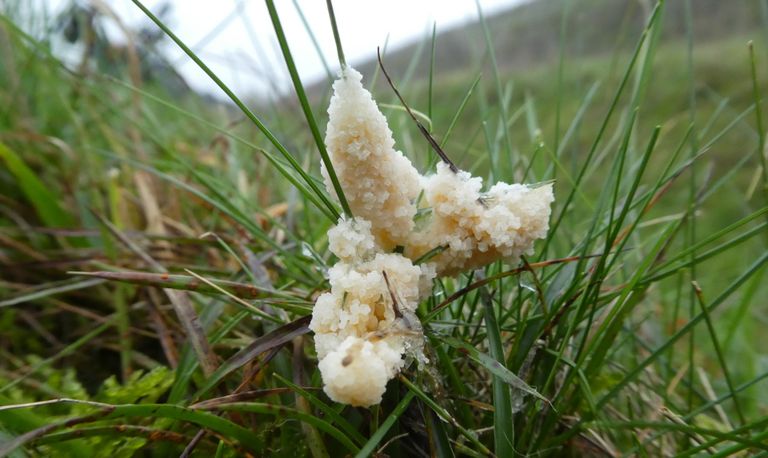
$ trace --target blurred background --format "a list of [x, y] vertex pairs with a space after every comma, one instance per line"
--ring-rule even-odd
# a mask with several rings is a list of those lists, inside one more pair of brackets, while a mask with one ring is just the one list
[[[377, 46], [396, 54], [401, 61], [409, 61], [422, 52], [434, 29], [440, 37], [436, 57], [441, 72], [467, 68], [481, 58], [482, 31], [477, 23], [479, 14], [487, 15], [498, 63], [504, 71], [515, 71], [555, 59], [560, 48], [563, 11], [568, 15], [568, 34], [566, 54], [570, 57], [596, 56], [631, 47], [653, 5], [651, 0], [610, 1], [606, 0], [537, 1], [525, 0], [462, 0], [453, 2], [396, 0], [385, 4], [347, 0], [338, 2], [336, 7], [341, 36], [349, 62], [357, 67], [373, 59]], [[151, 0], [144, 3], [157, 14], [237, 93], [265, 98], [283, 96], [291, 87], [264, 3], [252, 0], [224, 0], [219, 2], [167, 0]], [[103, 59], [119, 59], [114, 54], [130, 40], [138, 40], [143, 52], [157, 54], [196, 92], [221, 97], [221, 93], [204, 73], [174, 45], [163, 39], [162, 34], [130, 0], [4, 0], [3, 8], [28, 19], [19, 23], [34, 36], [50, 36], [55, 53], [74, 66], [84, 55]], [[761, 0], [738, 0], [731, 2], [697, 0], [690, 3], [690, 18], [686, 14], [687, 3], [683, 1], [668, 2], [664, 23], [665, 41], [685, 38], [687, 27], [692, 27], [697, 46], [723, 39], [745, 36], [765, 23], [768, 8]], [[338, 67], [332, 33], [324, 2], [310, 0], [293, 0], [278, 3], [278, 8], [302, 79], [308, 85], [334, 75]], [[425, 67], [428, 60], [421, 54], [420, 62]], [[767, 35], [764, 31], [756, 34], [762, 39]]]
[[[186, 196], [163, 180], [135, 181], [130, 160], [149, 165], [183, 180], [201, 183], [181, 171], [190, 164], [210, 167], [222, 199], [233, 199], [250, 216], [272, 208], [299, 237], [323, 233], [325, 227], [306, 228], [302, 200], [285, 180], [272, 180], [267, 164], [249, 148], [266, 144], [216, 85], [129, 0], [2, 0], [2, 13], [8, 22], [0, 29], [2, 140], [19, 148], [23, 159], [60, 200], [47, 218], [8, 170], [0, 170], [4, 226], [3, 275], [8, 304], [26, 298], [29, 287], [45, 290], [49, 281], [75, 282], [63, 272], [87, 266], [93, 256], [130, 267], [132, 256], [114, 258], [96, 234], [94, 211], [108, 214], [126, 230], [144, 231], [159, 238], [150, 244], [160, 258], [181, 265], [195, 263], [183, 243], [170, 248], [162, 239], [195, 236], [220, 227], [223, 221], [211, 220], [204, 205], [185, 206]], [[519, 179], [527, 168], [528, 181], [543, 180], [560, 170], [575, 175], [603, 119], [654, 6], [650, 0], [489, 0], [444, 2], [334, 2], [341, 37], [349, 62], [365, 74], [364, 83], [384, 108], [398, 144], [423, 171], [434, 158], [410, 119], [402, 112], [373, 59], [380, 46], [389, 71], [411, 105], [428, 116], [437, 138], [450, 131], [445, 147], [460, 166], [481, 175]], [[644, 99], [637, 118], [637, 139], [645, 139], [656, 125], [663, 124], [662, 147], [668, 152], [651, 160], [658, 169], [696, 121], [699, 138], [690, 148], [706, 148], [707, 162], [694, 173], [697, 188], [727, 176], [707, 203], [698, 206], [698, 232], [708, 234], [754, 210], [761, 171], [754, 153], [760, 134], [751, 124], [754, 98], [747, 42], [754, 42], [758, 75], [764, 75], [768, 52], [768, 2], [755, 0], [666, 1], [662, 9], [660, 27], [649, 42], [656, 54], [638, 93]], [[319, 170], [313, 147], [263, 1], [209, 1], [147, 1], [147, 5], [300, 157], [308, 171]], [[324, 1], [278, 1], [278, 9], [297, 66], [322, 130], [332, 82], [339, 67]], [[719, 269], [699, 272], [715, 290], [732, 279], [748, 254], [763, 249], [754, 239], [721, 261]], [[615, 150], [626, 114], [608, 123], [609, 140], [583, 184], [585, 193], [599, 193], [603, 185], [601, 168]], [[690, 196], [689, 184], [678, 184], [652, 212], [647, 228], [680, 216]], [[80, 240], [81, 246], [52, 241], [48, 230], [17, 246], [25, 227], [38, 227], [44, 223], [86, 231], [55, 234]], [[568, 215], [578, 234], [580, 208], [590, 213], [595, 201], [587, 194]], [[512, 167], [495, 171], [491, 159], [498, 153], [510, 156]], [[247, 148], [226, 138], [231, 134], [252, 142]], [[561, 176], [557, 192], [566, 193], [571, 181]], [[574, 242], [562, 238], [557, 245], [566, 253]], [[32, 253], [52, 247], [60, 249], [40, 258]], [[557, 148], [560, 160], [554, 167], [549, 148]], [[636, 83], [641, 73], [633, 73], [628, 84]], [[212, 270], [225, 273], [229, 267], [221, 265]], [[112, 309], [108, 293], [102, 306]], [[763, 323], [765, 310], [756, 312]]]
[[[678, 401], [680, 416], [711, 398], [691, 367], [706, 369], [718, 394], [727, 392], [718, 356], [726, 355], [736, 382], [745, 384], [746, 414], [755, 418], [768, 414], [764, 381], [768, 375], [768, 314], [764, 264], [751, 264], [766, 252], [765, 126], [762, 97], [768, 89], [768, 0], [667, 0], [657, 11], [652, 0], [600, 0], [333, 1], [347, 61], [361, 72], [390, 124], [397, 146], [426, 174], [436, 157], [387, 84], [374, 57], [380, 46], [386, 67], [406, 99], [459, 167], [492, 181], [557, 182], [554, 214], [561, 223], [537, 261], [603, 250], [604, 241], [590, 231], [595, 222], [611, 224], [631, 186], [633, 174], [642, 171], [636, 197], [653, 194], [652, 204], [629, 213], [639, 221], [599, 293], [605, 308], [637, 272], [645, 272], [641, 289], [611, 348], [611, 363], [588, 375], [596, 394], [602, 394], [650, 349], [663, 347], [664, 363], [654, 364], [641, 397], [629, 387], [610, 405], [631, 418], [657, 418], [645, 395]], [[308, 193], [288, 181], [304, 179], [282, 157], [269, 134], [256, 128], [213, 81], [129, 0], [0, 0], [0, 267], [0, 402], [27, 402], [65, 396], [109, 402], [139, 402], [142, 391], [164, 396], [174, 382], [170, 403], [184, 398], [204, 375], [178, 369], [191, 357], [188, 333], [154, 276], [113, 281], [68, 274], [72, 271], [157, 272], [149, 258], [188, 283], [179, 283], [212, 339], [217, 356], [224, 359], [272, 328], [262, 320], [229, 321], [238, 308], [210, 291], [191, 291], [189, 269], [203, 276], [288, 291], [291, 318], [310, 314], [313, 295], [325, 288], [324, 270], [331, 262], [325, 233], [331, 222]], [[279, 140], [301, 168], [319, 177], [319, 156], [264, 4], [257, 0], [147, 0], [146, 5], [203, 60]], [[277, 9], [320, 133], [324, 132], [328, 102], [339, 65], [325, 2], [318, 0], [280, 0]], [[676, 340], [675, 334], [701, 307], [690, 281], [697, 280], [707, 301], [722, 300], [713, 321], [721, 343], [718, 349], [700, 324], [695, 337]], [[546, 270], [547, 296], [562, 306], [563, 282], [587, 282], [567, 268]], [[487, 396], [470, 405], [478, 428], [493, 427]], [[530, 290], [509, 280], [516, 308], [532, 302]], [[707, 428], [728, 429], [723, 415], [709, 412]], [[292, 361], [282, 352], [274, 365], [289, 379]], [[561, 413], [566, 417], [584, 406], [578, 392]], [[616, 184], [615, 209], [603, 206], [607, 189]], [[614, 173], [619, 152], [627, 154], [625, 174]], [[472, 340], [480, 328], [468, 321], [459, 328]], [[658, 141], [647, 165], [641, 165], [650, 138]], [[308, 365], [307, 382], [320, 387], [315, 366]], [[590, 336], [591, 317], [572, 328]], [[517, 319], [510, 314], [505, 336], [515, 336]], [[550, 372], [533, 373], [531, 385], [543, 384]], [[487, 377], [477, 377], [477, 392], [488, 394]], [[56, 405], [46, 414], [64, 416], [75, 412]], [[509, 356], [519, 369], [527, 352]], [[635, 431], [628, 427], [624, 444], [633, 443]], [[263, 427], [282, 435], [280, 422]]]
[[[167, 23], [231, 88], [239, 93], [263, 97], [284, 95], [290, 88], [288, 76], [264, 3], [251, 0], [195, 1], [153, 0], [145, 3], [147, 7], [160, 14]], [[337, 4], [337, 20], [344, 25], [341, 31], [347, 57], [353, 65], [372, 58], [377, 47], [404, 48], [431, 35], [433, 26], [442, 30], [461, 28], [466, 24], [477, 20], [479, 7], [487, 16], [507, 10], [526, 0], [498, 0], [443, 2], [432, 1], [414, 2], [397, 0], [386, 3], [343, 1]], [[285, 32], [290, 39], [295, 61], [305, 83], [316, 83], [338, 69], [333, 36], [325, 3], [321, 1], [291, 0], [277, 4]], [[63, 0], [33, 0], [18, 4], [32, 12], [47, 11], [49, 16], [65, 22], [75, 17], [97, 29], [98, 39], [112, 46], [124, 46], [126, 42], [125, 29], [136, 32], [146, 40], [152, 36], [155, 29], [140, 10], [130, 1], [101, 0], [96, 2]], [[221, 96], [214, 84], [176, 47], [165, 42], [145, 43], [155, 45], [155, 50], [161, 53], [195, 91]], [[82, 54], [83, 40], [72, 41], [71, 36], [67, 41], [55, 43], [57, 55], [65, 56], [73, 62]]]

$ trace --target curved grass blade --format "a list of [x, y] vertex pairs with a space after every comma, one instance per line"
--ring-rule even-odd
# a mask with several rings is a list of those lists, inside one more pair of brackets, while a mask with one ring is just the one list
[[271, 415], [283, 415], [294, 418], [309, 424], [327, 433], [333, 437], [353, 453], [357, 453], [359, 449], [347, 436], [347, 435], [322, 419], [295, 409], [276, 404], [256, 403], [248, 403], [236, 402], [238, 403], [223, 404], [216, 407], [217, 410], [240, 412], [247, 412]]
[[354, 426], [327, 404], [308, 391], [281, 376], [277, 373], [273, 373], [274, 377], [286, 385], [292, 390], [304, 397], [313, 405], [323, 412], [326, 416], [339, 426], [345, 433], [359, 444], [366, 444], [365, 438], [356, 430]]
[[179, 406], [166, 404], [142, 404], [140, 405], [117, 405], [104, 419], [110, 419], [130, 417], [149, 417], [168, 418], [192, 423], [220, 434], [225, 437], [234, 439], [250, 449], [256, 451], [263, 448], [263, 441], [255, 432], [243, 427], [223, 418], [211, 413]]
[[536, 390], [530, 386], [491, 356], [481, 352], [471, 345], [453, 337], [445, 336], [435, 336], [441, 341], [457, 349], [468, 356], [491, 372], [495, 376], [500, 377], [504, 382], [512, 387], [536, 398], [548, 404], [551, 402]]
[[[5, 456], [14, 450], [33, 440], [44, 437], [56, 430], [80, 424], [95, 422], [101, 420], [108, 420], [134, 417], [147, 418], [168, 418], [192, 423], [219, 434], [225, 437], [235, 439], [244, 446], [252, 450], [257, 451], [263, 449], [263, 441], [255, 432], [234, 423], [226, 419], [205, 411], [197, 410], [175, 405], [163, 404], [135, 404], [115, 405], [90, 402], [86, 404], [98, 407], [97, 411], [93, 413], [50, 424], [28, 432], [5, 444], [0, 447], [0, 456]], [[61, 400], [62, 403], [70, 403], [74, 400]]]
[[0, 158], [15, 178], [21, 190], [32, 205], [43, 223], [51, 227], [72, 227], [74, 221], [71, 215], [59, 205], [59, 199], [53, 193], [24, 162], [20, 156], [4, 144], [0, 142]]
[[336, 208], [312, 178], [297, 161], [295, 157], [291, 154], [265, 125], [197, 55], [139, 0], [132, 0], [135, 5], [142, 10], [147, 17], [151, 20], [205, 72], [245, 115], [248, 119], [252, 121], [289, 163], [294, 170], [303, 178], [306, 183], [324, 203], [336, 220], [340, 217]]
[[[350, 208], [343, 191], [326, 148], [310, 106], [302, 83], [299, 76], [276, 9], [273, 0], [265, 0], [273, 26], [287, 67], [303, 112], [312, 133], [313, 138], [318, 149], [335, 192], [346, 216], [351, 218], [353, 216]], [[340, 42], [337, 41], [338, 50], [341, 50]], [[343, 60], [343, 55], [340, 51], [340, 60]], [[332, 11], [329, 2], [329, 11]], [[336, 39], [339, 40], [337, 32]]]
[[294, 338], [309, 332], [308, 326], [312, 316], [305, 316], [278, 328], [267, 334], [256, 339], [249, 345], [241, 350], [225, 362], [212, 374], [207, 379], [205, 384], [199, 389], [193, 398], [198, 399], [213, 388], [225, 377], [234, 371], [238, 369], [261, 354], [276, 347], [281, 346], [289, 342]]
[[33, 444], [38, 445], [49, 444], [73, 440], [88, 437], [98, 437], [113, 436], [121, 440], [125, 437], [140, 437], [145, 439], [150, 442], [170, 442], [178, 444], [185, 444], [189, 442], [191, 438], [182, 434], [172, 431], [158, 429], [142, 426], [127, 424], [117, 424], [113, 425], [85, 427], [49, 434], [33, 441]]

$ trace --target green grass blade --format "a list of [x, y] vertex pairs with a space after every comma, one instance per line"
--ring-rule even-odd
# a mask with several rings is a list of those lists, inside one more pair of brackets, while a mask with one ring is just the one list
[[339, 31], [332, 3], [332, 0], [326, 0], [326, 3], [330, 21], [333, 32], [335, 44], [337, 52], [339, 63], [342, 68], [346, 67], [346, 59], [344, 54]]
[[736, 395], [733, 380], [727, 364], [708, 309], [703, 297], [703, 293], [699, 285], [694, 282], [693, 287], [705, 321], [716, 355], [727, 384], [733, 402], [738, 416], [742, 425], [746, 424], [746, 420], [739, 399]]
[[[294, 62], [292, 54], [283, 30], [282, 25], [273, 0], [265, 0], [275, 32], [287, 67], [303, 112], [325, 167], [334, 189], [346, 216], [350, 218], [353, 216], [335, 171], [316, 121], [313, 114], [297, 69]], [[330, 0], [328, 0], [329, 13], [333, 14]], [[339, 51], [340, 60], [343, 60], [343, 54]], [[334, 28], [335, 35], [338, 41], [337, 30]], [[336, 42], [340, 50], [341, 51], [340, 42]]]
[[[598, 408], [602, 407], [639, 374], [677, 341], [684, 336], [705, 317], [702, 312], [689, 321], [672, 336], [669, 338], [649, 356], [632, 369], [598, 401]], [[762, 266], [768, 262], [768, 253], [765, 253], [754, 262], [733, 282], [716, 299], [711, 302], [707, 308], [710, 314], [727, 299], [732, 294], [736, 291], [753, 275], [760, 270]]]
[[24, 162], [20, 156], [4, 144], [0, 142], [0, 157], [14, 177], [26, 197], [35, 209], [42, 222], [50, 227], [69, 228], [74, 226], [72, 215], [65, 211], [59, 203], [59, 199], [37, 176]]
[[257, 127], [267, 138], [290, 164], [294, 171], [298, 173], [326, 206], [328, 210], [336, 220], [340, 216], [334, 205], [330, 202], [324, 192], [319, 188], [315, 182], [303, 169], [294, 157], [282, 144], [266, 126], [231, 90], [203, 61], [158, 18], [139, 0], [132, 0], [135, 5], [140, 8], [147, 17], [151, 20], [183, 50], [217, 85]]
[[489, 355], [481, 352], [471, 345], [455, 338], [446, 336], [438, 336], [439, 340], [457, 349], [463, 354], [465, 354], [484, 367], [502, 382], [510, 386], [511, 388], [532, 396], [548, 404], [549, 400], [513, 373], [498, 360], [493, 355]]
[[[514, 452], [515, 429], [512, 415], [510, 389], [505, 379], [495, 373], [503, 367], [505, 359], [500, 332], [498, 326], [492, 300], [486, 289], [481, 289], [480, 293], [484, 308], [484, 318], [487, 335], [491, 361], [485, 363], [497, 369], [494, 373], [492, 384], [494, 411], [494, 453], [498, 456], [512, 456]], [[513, 380], [520, 380], [515, 376]]]
[[[556, 232], [569, 208], [572, 201], [578, 189], [603, 137], [621, 98], [637, 61], [640, 56], [644, 44], [650, 32], [656, 24], [661, 6], [661, 2], [655, 6], [651, 16], [638, 42], [622, 79], [617, 89], [605, 116], [584, 161], [584, 165], [579, 171], [572, 189], [566, 198], [559, 215], [550, 226], [550, 233]], [[546, 254], [546, 246], [542, 252]]]
[[281, 415], [297, 419], [313, 426], [327, 433], [334, 438], [352, 453], [357, 453], [360, 449], [342, 432], [323, 419], [305, 413], [295, 409], [276, 404], [237, 402], [217, 406], [216, 410], [232, 412], [245, 412], [272, 415]]
[[291, 389], [307, 399], [310, 403], [316, 407], [331, 420], [346, 434], [358, 444], [362, 445], [366, 444], [366, 440], [355, 428], [355, 427], [328, 405], [310, 392], [295, 384], [275, 372], [274, 376]]
[[395, 423], [408, 407], [415, 396], [414, 391], [408, 391], [393, 410], [381, 424], [377, 430], [370, 437], [361, 450], [357, 453], [356, 458], [366, 458], [373, 455], [376, 448]]

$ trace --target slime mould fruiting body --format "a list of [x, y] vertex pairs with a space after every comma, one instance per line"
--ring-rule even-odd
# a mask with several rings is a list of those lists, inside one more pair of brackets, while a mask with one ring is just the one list
[[[386, 119], [367, 90], [362, 87], [360, 73], [347, 66], [334, 84], [325, 139], [332, 163], [354, 217], [340, 220], [329, 232], [329, 249], [340, 259], [329, 271], [330, 290], [317, 298], [310, 327], [313, 331], [325, 392], [335, 401], [356, 406], [369, 406], [380, 402], [388, 381], [402, 369], [406, 353], [423, 362], [423, 332], [415, 311], [418, 303], [431, 293], [432, 280], [439, 276], [450, 276], [500, 260], [516, 262], [521, 255], [532, 252], [534, 241], [546, 236], [553, 194], [551, 184], [534, 188], [519, 184], [497, 183], [484, 193], [482, 179], [439, 162], [435, 174], [422, 176], [402, 153], [394, 149], [394, 141]], [[326, 189], [334, 193], [326, 170], [322, 168]], [[413, 261], [434, 254], [427, 261], [416, 265]], [[422, 215], [415, 221], [418, 209]]]

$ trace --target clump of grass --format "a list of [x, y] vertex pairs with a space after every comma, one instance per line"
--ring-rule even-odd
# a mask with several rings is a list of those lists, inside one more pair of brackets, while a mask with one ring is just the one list
[[[661, 2], [648, 15], [633, 52], [579, 59], [562, 53], [557, 63], [513, 74], [495, 64], [489, 77], [478, 77], [485, 53], [491, 63], [495, 38], [488, 27], [478, 43], [477, 65], [460, 74], [444, 75], [433, 58], [426, 79], [406, 70], [399, 88], [458, 167], [498, 180], [555, 181], [556, 199], [549, 236], [519, 266], [496, 264], [452, 279], [441, 278], [417, 311], [427, 336], [430, 365], [421, 371], [413, 367], [391, 382], [380, 406], [367, 410], [336, 405], [323, 394], [308, 326], [313, 300], [328, 287], [323, 271], [332, 263], [325, 232], [346, 209], [335, 206], [319, 180], [325, 103], [312, 104], [294, 68], [291, 73], [301, 112], [298, 117], [290, 105], [251, 109], [207, 69], [236, 107], [210, 105], [191, 93], [180, 97], [155, 82], [100, 75], [85, 64], [72, 71], [50, 53], [50, 35], [29, 35], [18, 23], [28, 15], [4, 8], [0, 32], [0, 197], [0, 455], [192, 454], [239, 455], [494, 455], [534, 454], [683, 456], [764, 453], [767, 442], [763, 336], [768, 203], [766, 197], [761, 36], [754, 30], [754, 53], [743, 43], [726, 40], [699, 45], [690, 29], [684, 43], [666, 41], [659, 28], [669, 5]], [[403, 109], [388, 113], [397, 143], [415, 160], [428, 164], [435, 157]], [[271, 17], [287, 64], [293, 59], [277, 10], [270, 2]], [[579, 1], [562, 10], [562, 44], [579, 31], [568, 27]], [[340, 55], [344, 24], [334, 24]], [[440, 46], [440, 34], [431, 35], [431, 56]], [[198, 66], [205, 63], [176, 39]], [[167, 34], [173, 31], [145, 10]]]

